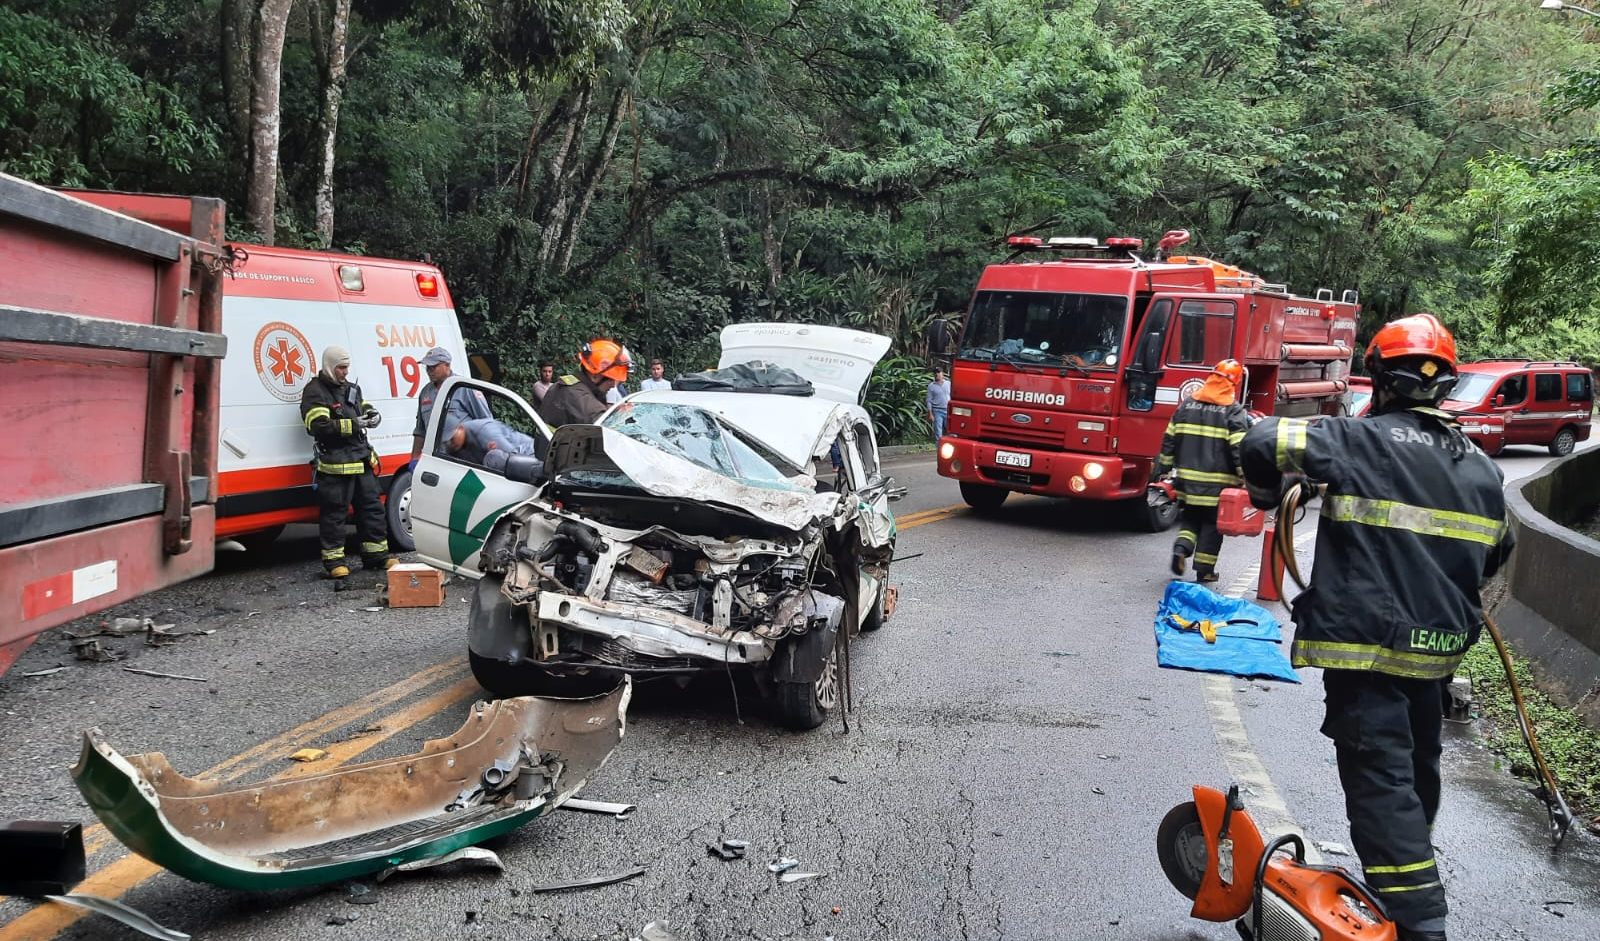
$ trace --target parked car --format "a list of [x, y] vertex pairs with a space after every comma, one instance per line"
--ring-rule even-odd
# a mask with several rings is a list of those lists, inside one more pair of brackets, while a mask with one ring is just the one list
[[1345, 414], [1352, 417], [1362, 417], [1371, 413], [1373, 390], [1371, 378], [1366, 376], [1350, 376], [1348, 381], [1345, 409]]
[[[892, 479], [882, 475], [871, 417], [857, 402], [873, 366], [888, 348], [888, 338], [838, 328], [783, 324], [746, 324], [724, 330], [721, 369], [752, 360], [789, 369], [810, 383], [810, 394], [675, 389], [636, 393], [613, 407], [595, 425], [570, 425], [534, 438], [546, 442], [538, 456], [513, 460], [500, 475], [436, 449], [434, 427], [418, 469], [411, 510], [419, 553], [434, 566], [479, 578], [468, 619], [468, 658], [481, 685], [496, 695], [565, 694], [612, 686], [617, 677], [685, 677], [704, 672], [746, 671], [767, 690], [779, 721], [795, 729], [819, 726], [841, 702], [841, 658], [851, 634], [880, 627], [893, 608], [888, 578], [895, 537]], [[488, 398], [524, 402], [503, 388], [458, 378], [441, 392], [477, 388]], [[677, 383], [715, 386], [700, 377]], [[529, 409], [523, 425], [538, 424]]]
[[[1496, 359], [1460, 365], [1457, 384], [1441, 407], [1458, 415], [1465, 431], [1493, 455], [1506, 445], [1543, 445], [1555, 456], [1570, 454], [1577, 442], [1589, 439], [1594, 399], [1592, 374], [1587, 368], [1572, 362], [1532, 361], [1516, 359]], [[1499, 418], [1504, 434], [1496, 437], [1497, 425], [1490, 418]]]

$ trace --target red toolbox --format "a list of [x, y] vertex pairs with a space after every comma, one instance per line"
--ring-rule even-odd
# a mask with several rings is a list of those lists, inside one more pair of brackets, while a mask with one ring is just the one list
[[1225, 488], [1219, 498], [1217, 521], [1218, 530], [1225, 536], [1254, 536], [1261, 534], [1266, 514], [1252, 505], [1244, 488]]

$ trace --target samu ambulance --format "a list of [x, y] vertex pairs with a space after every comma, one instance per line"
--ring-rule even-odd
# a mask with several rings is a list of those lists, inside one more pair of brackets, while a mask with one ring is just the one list
[[439, 269], [423, 263], [262, 246], [234, 245], [235, 261], [223, 281], [222, 326], [230, 342], [221, 377], [218, 461], [217, 539], [235, 539], [250, 547], [268, 545], [288, 523], [317, 521], [317, 498], [312, 486], [312, 440], [302, 424], [298, 405], [303, 388], [320, 370], [322, 353], [330, 344], [345, 347], [351, 354], [350, 377], [382, 414], [381, 424], [367, 434], [380, 459], [380, 478], [387, 499], [391, 549], [412, 550], [409, 519], [410, 463], [418, 395], [428, 381], [421, 359], [435, 346], [451, 351], [454, 371], [466, 375], [469, 365], [452, 301]]

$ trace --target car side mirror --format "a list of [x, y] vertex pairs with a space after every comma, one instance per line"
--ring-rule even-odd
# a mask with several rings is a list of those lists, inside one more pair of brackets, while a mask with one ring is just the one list
[[504, 476], [509, 480], [520, 483], [529, 484], [536, 484], [544, 477], [544, 461], [530, 455], [512, 455], [507, 460], [504, 470]]
[[1494, 407], [1504, 407], [1505, 403], [1505, 396], [1502, 394], [1497, 394], [1494, 399]]

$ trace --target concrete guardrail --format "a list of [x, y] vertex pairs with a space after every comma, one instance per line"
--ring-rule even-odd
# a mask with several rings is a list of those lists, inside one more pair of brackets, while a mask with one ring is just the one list
[[1518, 544], [1505, 571], [1509, 592], [1492, 614], [1509, 641], [1531, 662], [1542, 689], [1560, 704], [1581, 714], [1592, 727], [1600, 728], [1600, 543], [1562, 525], [1576, 519], [1582, 510], [1600, 503], [1600, 451], [1599, 447], [1572, 454], [1538, 476], [1507, 487], [1507, 505]]

